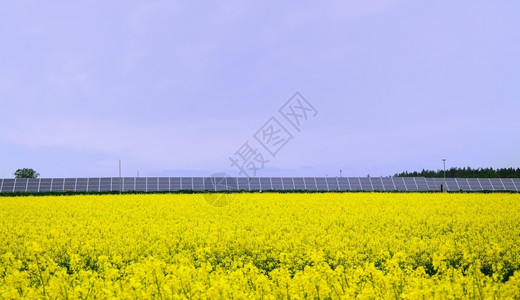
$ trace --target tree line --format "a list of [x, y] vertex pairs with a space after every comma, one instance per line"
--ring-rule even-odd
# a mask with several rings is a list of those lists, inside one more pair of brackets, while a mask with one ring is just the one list
[[[451, 178], [520, 178], [520, 168], [496, 168], [498, 169], [490, 168], [477, 168], [465, 167], [463, 168], [453, 167], [446, 170], [446, 177]], [[444, 170], [438, 170], [437, 171], [431, 170], [423, 170], [419, 172], [416, 171], [412, 172], [405, 171], [394, 175], [396, 177], [415, 177], [438, 178], [444, 178]]]

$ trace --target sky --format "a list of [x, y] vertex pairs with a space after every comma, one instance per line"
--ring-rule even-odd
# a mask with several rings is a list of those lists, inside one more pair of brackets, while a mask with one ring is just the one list
[[216, 173], [225, 173], [231, 176], [340, 176], [387, 176], [406, 170], [442, 169], [446, 157], [446, 167], [520, 167], [520, 34], [520, 1], [409, 1], [405, 0], [331, 1], [26, 1], [0, 1], [0, 178], [11, 178], [17, 168], [33, 168], [43, 177], [118, 177], [118, 164], [121, 159], [123, 176], [209, 176]]

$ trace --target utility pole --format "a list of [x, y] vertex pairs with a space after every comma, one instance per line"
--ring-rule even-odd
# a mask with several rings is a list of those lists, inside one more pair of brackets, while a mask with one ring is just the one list
[[443, 167], [444, 173], [443, 171], [444, 175], [444, 185], [447, 191], [446, 176], [446, 170], [445, 166], [446, 158], [442, 159], [443, 161]]
[[121, 160], [119, 160], [119, 172], [120, 188], [120, 194], [122, 194], [122, 183], [121, 168]]
[[340, 179], [342, 176], [342, 170], [338, 170], [340, 171]]

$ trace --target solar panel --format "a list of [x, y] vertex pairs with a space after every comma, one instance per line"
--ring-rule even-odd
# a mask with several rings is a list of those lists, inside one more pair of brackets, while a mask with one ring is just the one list
[[88, 181], [88, 191], [94, 192], [98, 192], [99, 191], [100, 179], [98, 178], [89, 178]]
[[226, 177], [228, 190], [233, 191], [237, 191], [238, 189], [238, 181], [236, 177]]
[[214, 178], [215, 186], [216, 191], [226, 191], [228, 190], [227, 181], [225, 177], [216, 177]]
[[191, 190], [193, 189], [193, 185], [192, 178], [188, 178], [182, 177], [181, 180], [181, 190]]
[[158, 190], [161, 191], [169, 191], [170, 189], [170, 178], [166, 177], [162, 177], [158, 178]]
[[288, 191], [293, 190], [294, 190], [294, 187], [293, 178], [289, 177], [285, 177], [281, 179], [284, 187], [284, 190]]
[[469, 191], [470, 190], [470, 186], [468, 180], [467, 182], [467, 178], [457, 178], [456, 181], [459, 187], [459, 190], [465, 191]]
[[402, 177], [394, 177], [393, 180], [394, 185], [397, 191], [405, 191], [407, 190], [406, 186]]
[[339, 186], [338, 179], [335, 177], [330, 177], [326, 178], [327, 185], [330, 191], [339, 191]]
[[410, 177], [405, 177], [403, 178], [406, 188], [407, 191], [417, 191], [418, 189], [415, 179], [416, 178]]
[[446, 178], [447, 188], [448, 186], [448, 191], [460, 191], [460, 187], [456, 178]]
[[425, 181], [428, 187], [428, 190], [432, 191], [439, 190], [441, 189], [438, 187], [437, 186], [433, 179], [434, 178], [425, 178]]
[[245, 177], [238, 177], [237, 180], [238, 186], [238, 190], [248, 191], [250, 190], [249, 183], [249, 178]]
[[316, 185], [318, 190], [323, 191], [329, 191], [329, 189], [327, 183], [326, 178], [320, 177], [316, 177], [318, 178], [315, 178]]
[[277, 177], [276, 177], [271, 178], [271, 179], [273, 190], [284, 190], [284, 187], [282, 183], [282, 179]]
[[272, 190], [271, 180], [270, 178], [262, 177], [260, 179], [261, 189], [264, 190]]
[[190, 190], [199, 191], [203, 191], [204, 189], [204, 179], [201, 177], [192, 177], [191, 180], [191, 186]]
[[[369, 191], [423, 191], [434, 190], [439, 191], [442, 184], [449, 191], [520, 191], [520, 179], [502, 178], [445, 178], [403, 177], [296, 177], [186, 177], [144, 177], [140, 178], [124, 177], [122, 178], [123, 191], [177, 191], [181, 190], [210, 191], [232, 191], [283, 190], [287, 191], [298, 190], [321, 191], [356, 191], [360, 190]], [[121, 187], [119, 177], [108, 177], [104, 178], [58, 178], [14, 179], [0, 179], [0, 192], [40, 192], [87, 191], [91, 192], [106, 191], [119, 191]]]
[[146, 183], [146, 187], [147, 191], [158, 191], [158, 178], [154, 177], [147, 177]]
[[381, 177], [372, 177], [370, 178], [371, 182], [371, 185], [375, 191], [384, 191], [385, 189], [383, 184], [382, 179]]
[[14, 192], [15, 180], [16, 179], [4, 179], [2, 188], [2, 192], [8, 192], [6, 193]]
[[[111, 178], [103, 177], [105, 178], [100, 178], [100, 183], [99, 188], [100, 192], [112, 191], [111, 190]], [[133, 185], [130, 187], [127, 180], [126, 182], [125, 180], [125, 190], [134, 190]], [[133, 183], [134, 178], [129, 178]]]
[[28, 180], [27, 187], [27, 192], [38, 192], [40, 180], [39, 178], [32, 178]]
[[504, 185], [503, 185], [501, 180], [498, 178], [491, 178], [490, 181], [494, 189], [495, 190], [499, 190], [504, 191], [505, 189]]
[[358, 180], [360, 182], [361, 186], [361, 190], [372, 191], [373, 191], [373, 187], [371, 182], [371, 178], [367, 177], [359, 177]]
[[[112, 184], [112, 187], [114, 191], [118, 191], [122, 188], [122, 191], [135, 191], [136, 189], [136, 178], [134, 177], [122, 177], [122, 186], [119, 183], [119, 178], [117, 178], [117, 182]], [[106, 185], [107, 181], [103, 179], [102, 181], [106, 187]]]
[[[145, 177], [136, 177], [138, 178], [133, 178], [135, 179], [131, 181], [129, 180], [125, 180], [124, 183], [128, 183], [128, 185], [124, 184], [123, 188], [124, 188], [125, 191], [147, 191], [147, 178]], [[120, 190], [119, 179], [120, 178], [112, 178], [112, 190], [114, 191], [118, 191]]]
[[429, 189], [428, 185], [427, 184], [425, 178], [421, 177], [415, 177], [415, 182], [417, 186], [418, 191], [428, 191]]
[[519, 191], [520, 193], [520, 178], [513, 178], [512, 180], [515, 187], [516, 187], [516, 191]]
[[317, 189], [315, 178], [311, 177], [306, 177], [302, 179], [304, 179], [305, 187], [306, 185], [306, 190], [316, 191]]
[[297, 190], [306, 190], [306, 188], [305, 183], [303, 178], [299, 177], [294, 177], [296, 178], [293, 178], [294, 185], [294, 189]]
[[382, 183], [385, 191], [395, 191], [396, 189], [396, 188], [391, 177], [385, 177], [381, 178]]
[[51, 191], [51, 187], [52, 179], [50, 178], [42, 178], [40, 182], [40, 185], [39, 192], [49, 192]]
[[170, 190], [173, 191], [178, 191], [182, 190], [181, 185], [181, 178], [177, 177], [172, 177], [174, 178], [170, 178]]
[[472, 191], [482, 191], [483, 189], [477, 178], [469, 178], [465, 179], [467, 180], [469, 186], [469, 190]]
[[258, 191], [262, 189], [260, 185], [260, 179], [257, 177], [252, 177], [250, 178], [249, 179], [250, 190], [252, 191]]
[[494, 189], [489, 178], [479, 178], [479, 182], [482, 187], [484, 191], [493, 191]]
[[[75, 178], [66, 178], [65, 181], [64, 186], [64, 190], [67, 191], [76, 191], [76, 183], [77, 179]], [[41, 182], [37, 183], [40, 185]]]
[[361, 182], [359, 177], [349, 177], [348, 179], [347, 177], [349, 188], [352, 191], [357, 191], [362, 190]]
[[14, 192], [25, 192], [27, 185], [27, 179], [21, 178], [15, 180]]
[[518, 191], [515, 186], [513, 180], [510, 178], [503, 178], [505, 179], [501, 179], [503, 185], [507, 191]]
[[340, 191], [350, 191], [352, 190], [349, 182], [348, 178], [344, 177], [338, 177], [337, 180], [338, 180], [338, 184], [340, 188]]
[[51, 190], [54, 192], [63, 192], [64, 190], [64, 183], [65, 179], [63, 178], [53, 178], [51, 184]]

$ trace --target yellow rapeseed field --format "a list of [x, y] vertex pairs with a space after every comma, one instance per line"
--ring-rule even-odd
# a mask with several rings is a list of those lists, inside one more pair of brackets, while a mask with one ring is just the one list
[[345, 299], [354, 298], [379, 299], [520, 299], [520, 194], [311, 193], [307, 194], [245, 193], [236, 195], [230, 205], [223, 207], [209, 206], [203, 195], [148, 194], [134, 195], [12, 197], [0, 197], [0, 298], [61, 299], [170, 299], [174, 298], [209, 299], [231, 298], [296, 299]]

